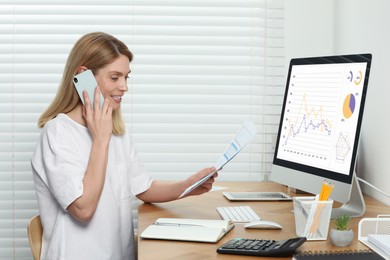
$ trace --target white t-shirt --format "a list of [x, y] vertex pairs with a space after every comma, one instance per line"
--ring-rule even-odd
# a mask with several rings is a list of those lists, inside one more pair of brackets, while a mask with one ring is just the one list
[[92, 140], [88, 129], [74, 121], [64, 114], [59, 114], [56, 118], [48, 122], [44, 127], [31, 161], [34, 181], [38, 199], [41, 218], [44, 229], [41, 254], [41, 259], [86, 260], [111, 259], [115, 260], [130, 259], [135, 259], [135, 252], [131, 208], [131, 202], [134, 196], [147, 190], [152, 183], [152, 179], [138, 159], [128, 131], [123, 135], [112, 135], [109, 146], [108, 160], [105, 183], [97, 208], [92, 220], [85, 224], [79, 222], [66, 211], [67, 207], [83, 194], [83, 180], [89, 158]]

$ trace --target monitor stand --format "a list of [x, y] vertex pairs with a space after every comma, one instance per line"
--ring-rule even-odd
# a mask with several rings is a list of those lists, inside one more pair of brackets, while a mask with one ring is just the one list
[[343, 215], [347, 215], [353, 218], [362, 216], [366, 210], [365, 203], [356, 174], [355, 170], [351, 185], [351, 191], [350, 200], [342, 205], [341, 207], [332, 209], [331, 218], [332, 219], [336, 218]]

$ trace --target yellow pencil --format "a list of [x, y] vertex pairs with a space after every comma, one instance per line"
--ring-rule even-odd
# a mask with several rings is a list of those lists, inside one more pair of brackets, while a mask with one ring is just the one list
[[326, 187], [326, 181], [324, 181], [322, 185], [321, 192], [320, 190], [319, 200], [323, 200], [324, 194]]
[[329, 198], [332, 191], [334, 185], [332, 184], [328, 184], [330, 185], [327, 185], [326, 191], [325, 193], [324, 200], [328, 200], [328, 198]]
[[[320, 220], [320, 216], [322, 212], [324, 205], [325, 204], [319, 204], [316, 209], [314, 215], [313, 222], [309, 229], [308, 236], [314, 236], [316, 235]], [[332, 191], [334, 185], [332, 184], [331, 184], [325, 180], [322, 186], [319, 197], [319, 201], [327, 201]]]
[[325, 180], [323, 184], [322, 185], [321, 191], [320, 192], [319, 199], [320, 201], [324, 201], [328, 200], [329, 197], [334, 185], [332, 184], [331, 184]]

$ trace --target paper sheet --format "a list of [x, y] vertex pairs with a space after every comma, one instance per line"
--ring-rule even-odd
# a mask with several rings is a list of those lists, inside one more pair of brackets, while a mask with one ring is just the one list
[[[220, 158], [214, 166], [218, 171], [239, 153], [254, 137], [257, 133], [255, 126], [252, 121], [246, 121], [232, 140], [229, 145], [221, 156]], [[179, 199], [181, 198], [205, 182], [214, 175], [217, 171], [211, 173], [189, 187], [180, 195]]]
[[390, 235], [382, 234], [377, 235], [373, 234], [369, 234], [368, 237], [368, 241], [374, 244], [382, 250], [387, 254], [390, 255]]

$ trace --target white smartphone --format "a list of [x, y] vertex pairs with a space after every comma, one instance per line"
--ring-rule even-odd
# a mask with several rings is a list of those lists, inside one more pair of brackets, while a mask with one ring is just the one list
[[[98, 85], [96, 80], [91, 70], [87, 70], [85, 71], [80, 73], [74, 76], [73, 81], [75, 87], [84, 106], [85, 106], [85, 102], [82, 94], [84, 90], [86, 90], [88, 94], [92, 107], [93, 109], [94, 101], [94, 95], [95, 89]], [[102, 94], [100, 92], [100, 106], [101, 108], [104, 102], [104, 98]]]

